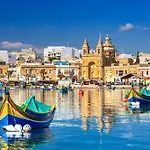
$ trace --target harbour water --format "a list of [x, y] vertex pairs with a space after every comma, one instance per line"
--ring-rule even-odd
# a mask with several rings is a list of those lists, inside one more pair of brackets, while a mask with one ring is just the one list
[[149, 136], [150, 116], [149, 112], [139, 112], [133, 113], [130, 109], [127, 104], [123, 102], [126, 90], [121, 90], [96, 89], [90, 89], [86, 88], [88, 89], [84, 89], [84, 95], [79, 95], [79, 89], [75, 89], [67, 94], [62, 95], [57, 91], [52, 90], [48, 91], [36, 90], [28, 90], [18, 89], [10, 90], [11, 97], [16, 103], [20, 105], [27, 100], [30, 95], [35, 95], [38, 100], [47, 104], [51, 105], [56, 103], [56, 111], [54, 119], [51, 124], [49, 128], [34, 130], [31, 133], [25, 134], [8, 133], [1, 128], [0, 129], [0, 145], [1, 149], [9, 149], [11, 150], [16, 149], [55, 150], [77, 150], [75, 149], [82, 150], [84, 149], [89, 150], [102, 150], [113, 149], [117, 150], [144, 149], [149, 149], [150, 145], [149, 140]]

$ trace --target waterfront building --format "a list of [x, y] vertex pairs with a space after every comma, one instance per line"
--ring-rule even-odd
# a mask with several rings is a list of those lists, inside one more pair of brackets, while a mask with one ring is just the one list
[[0, 50], [0, 60], [5, 62], [8, 63], [8, 59], [9, 59], [8, 55], [8, 51], [6, 50]]
[[21, 64], [20, 69], [19, 79], [22, 80], [27, 80], [31, 81], [44, 80], [42, 79], [49, 80], [53, 80], [57, 79], [55, 77], [56, 73], [56, 69], [55, 65], [51, 64], [35, 63], [23, 63], [25, 64]]
[[75, 58], [77, 58], [81, 59], [82, 55], [82, 50], [75, 49], [74, 52]]
[[100, 80], [104, 80], [104, 67], [107, 66], [111, 66], [111, 64], [116, 62], [115, 58], [116, 52], [115, 48], [112, 44], [109, 36], [107, 35], [105, 38], [105, 43], [103, 44], [101, 39], [100, 38], [96, 47], [96, 51], [91, 53], [90, 52], [90, 48], [88, 43], [87, 40], [85, 40], [82, 48], [82, 78], [87, 79], [93, 79]]
[[0, 60], [0, 81], [3, 81], [9, 77], [5, 75], [7, 75], [8, 65], [6, 64], [7, 63], [2, 60]]
[[57, 79], [59, 79], [59, 75], [61, 74], [65, 77], [73, 79], [79, 79], [80, 77], [80, 62], [73, 61], [69, 61], [63, 60], [65, 61], [54, 61], [54, 65], [56, 66], [56, 75], [55, 75]]
[[[135, 74], [139, 74], [140, 72], [139, 64], [135, 64], [133, 61], [133, 56], [130, 54], [122, 54], [118, 55], [116, 50], [111, 41], [110, 37], [107, 35], [105, 38], [105, 40], [104, 45], [101, 40], [99, 40], [97, 45], [96, 50], [91, 53], [90, 52], [90, 48], [88, 43], [87, 40], [85, 40], [82, 48], [82, 78], [86, 79], [102, 80], [105, 82], [121, 82], [121, 77], [122, 77], [127, 74], [131, 73]], [[147, 75], [150, 75], [148, 74], [150, 73], [146, 72]]]
[[16, 57], [15, 55], [10, 53], [6, 50], [1, 50], [0, 53], [0, 74], [1, 74], [0, 76], [3, 78], [5, 78], [5, 80], [9, 80], [12, 76], [12, 78], [16, 76], [16, 69], [15, 71], [16, 65]]
[[75, 56], [74, 51], [75, 50], [71, 47], [65, 47], [61, 52], [61, 59], [69, 58], [73, 58]]
[[16, 52], [12, 52], [10, 53], [16, 55], [16, 60], [20, 61], [18, 60], [24, 60], [24, 62], [28, 60], [32, 61], [36, 60], [37, 56], [36, 51], [34, 49], [31, 48], [27, 49], [22, 49], [21, 52], [17, 51]]
[[131, 64], [130, 65], [134, 64], [133, 59], [134, 57], [130, 54], [119, 54], [116, 58], [116, 62], [121, 63], [125, 65]]
[[122, 77], [130, 73], [137, 74], [139, 74], [139, 66], [138, 64], [136, 65], [125, 64], [119, 63], [117, 64], [113, 64], [110, 66], [105, 66], [105, 72], [104, 70], [105, 74], [105, 82], [116, 82], [120, 83], [121, 81], [121, 77]]
[[80, 56], [80, 51], [79, 51], [76, 49], [72, 47], [58, 46], [48, 46], [48, 47], [44, 49], [44, 61], [48, 61], [50, 58], [61, 59], [72, 58], [76, 57], [79, 58]]
[[146, 84], [150, 84], [150, 77], [149, 79], [150, 75], [150, 54], [146, 53], [140, 53], [139, 56], [140, 63], [139, 66], [139, 74], [144, 77], [146, 77]]
[[148, 53], [141, 53], [140, 52], [139, 57], [140, 64], [146, 64], [150, 63], [150, 54]]
[[44, 61], [46, 61], [50, 59], [48, 58], [53, 58], [60, 59], [61, 57], [61, 52], [64, 48], [65, 50], [65, 46], [48, 46], [48, 47], [44, 49]]
[[146, 77], [150, 77], [150, 64], [139, 64], [139, 74], [142, 76]]
[[11, 63], [15, 64], [16, 62], [16, 56], [15, 55], [10, 53], [6, 50], [0, 50], [0, 60], [1, 60], [9, 64], [13, 64]]

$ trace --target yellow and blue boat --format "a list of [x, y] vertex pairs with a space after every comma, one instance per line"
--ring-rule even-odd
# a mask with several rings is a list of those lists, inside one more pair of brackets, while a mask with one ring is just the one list
[[45, 104], [38, 102], [34, 97], [30, 97], [25, 104], [21, 107], [14, 103], [13, 101], [8, 94], [8, 95], [5, 96], [5, 99], [2, 104], [0, 108], [0, 124], [3, 126], [19, 124], [22, 126], [28, 124], [32, 127], [30, 128], [39, 128], [48, 127], [53, 119], [54, 118], [55, 108], [56, 110], [55, 105], [53, 106], [49, 106]]
[[148, 89], [147, 92], [145, 87], [139, 92], [137, 91], [132, 87], [129, 92], [127, 96], [126, 97], [130, 103], [131, 103], [135, 102], [134, 103], [138, 102], [140, 104], [150, 104], [150, 96], [149, 95], [150, 91]]

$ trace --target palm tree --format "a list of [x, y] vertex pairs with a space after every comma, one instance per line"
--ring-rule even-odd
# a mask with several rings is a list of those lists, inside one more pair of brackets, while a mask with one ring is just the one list
[[9, 79], [11, 76], [13, 72], [14, 71], [10, 71], [8, 70], [5, 74], [7, 77], [8, 82], [9, 80]]
[[25, 75], [25, 76], [27, 83], [29, 83], [29, 79], [30, 75], [28, 74]]
[[48, 73], [44, 70], [46, 69], [41, 69], [40, 74], [43, 81], [45, 78], [45, 74], [46, 74]]
[[59, 72], [57, 76], [60, 80], [65, 77], [63, 74], [64, 73]]

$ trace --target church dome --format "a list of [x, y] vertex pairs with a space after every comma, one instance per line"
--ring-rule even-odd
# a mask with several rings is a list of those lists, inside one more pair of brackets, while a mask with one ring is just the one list
[[111, 40], [108, 34], [107, 34], [105, 38], [105, 43], [102, 45], [105, 47], [113, 47], [112, 43], [111, 45]]
[[104, 43], [103, 46], [106, 47], [112, 47], [114, 46], [110, 43]]

